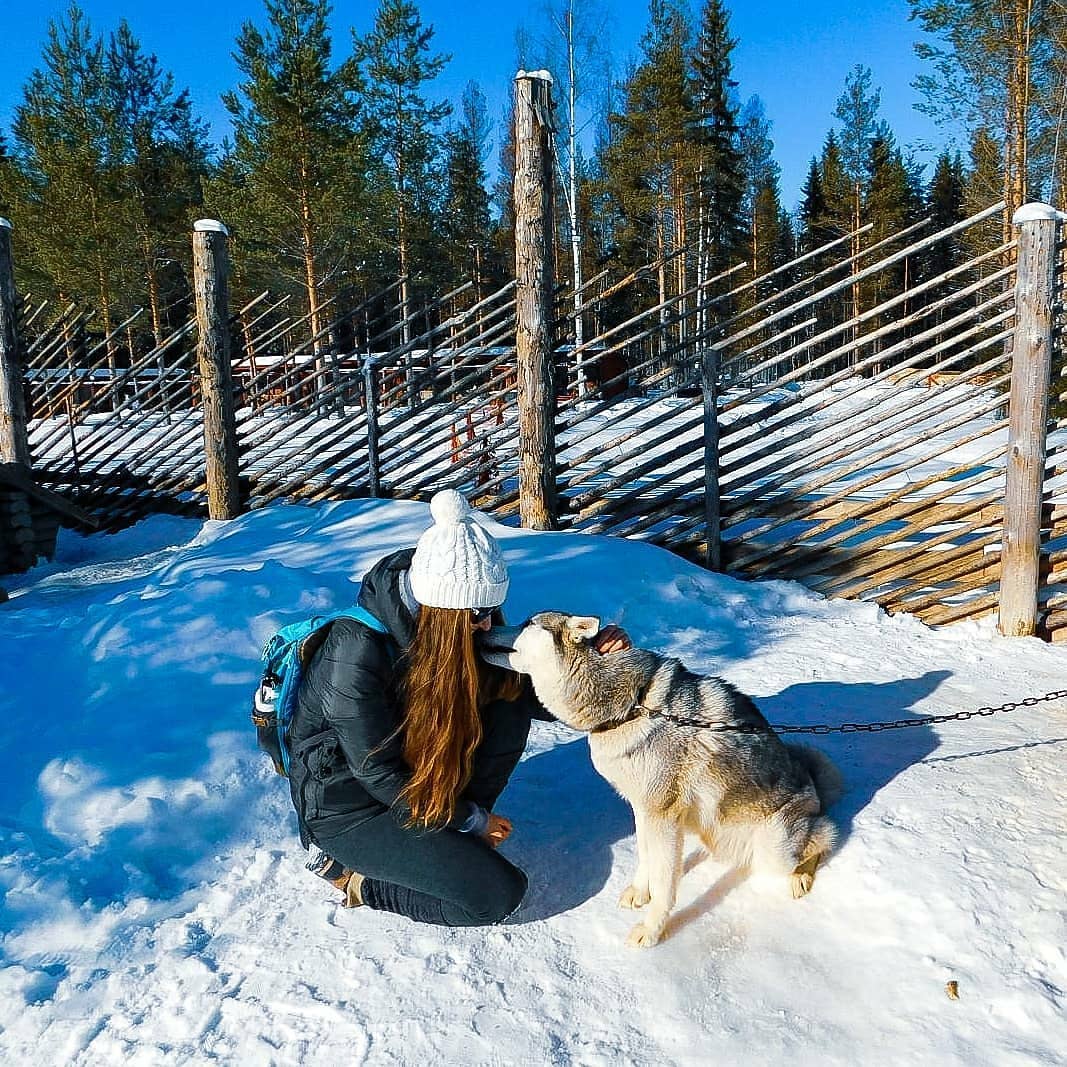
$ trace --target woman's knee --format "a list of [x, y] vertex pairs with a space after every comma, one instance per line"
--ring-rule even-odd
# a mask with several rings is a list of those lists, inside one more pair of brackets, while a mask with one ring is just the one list
[[504, 909], [503, 913], [497, 921], [503, 921], [520, 907], [528, 890], [528, 878], [523, 870], [517, 867], [512, 867], [507, 891], [502, 902]]
[[472, 925], [492, 925], [502, 922], [519, 908], [525, 896], [528, 886], [528, 878], [521, 869], [509, 864], [495, 881], [492, 892], [480, 894], [478, 900], [467, 902], [466, 909]]

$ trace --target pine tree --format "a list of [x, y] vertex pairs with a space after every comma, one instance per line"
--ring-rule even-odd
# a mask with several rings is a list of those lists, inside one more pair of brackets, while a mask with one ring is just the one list
[[[851, 201], [851, 186], [842, 164], [836, 134], [831, 130], [827, 136], [820, 159], [812, 161], [802, 192], [800, 245], [804, 251], [813, 251], [849, 233], [852, 214]], [[848, 320], [851, 301], [849, 297], [823, 299], [817, 306], [817, 333]], [[819, 268], [841, 261], [842, 255], [839, 247], [817, 258], [814, 267]], [[825, 350], [829, 341], [819, 345], [819, 351]]]
[[[944, 150], [936, 161], [927, 196], [927, 209], [935, 232], [946, 230], [964, 219], [964, 173], [962, 160], [959, 151], [953, 156]], [[941, 277], [961, 262], [960, 238], [953, 237], [938, 242], [925, 256], [924, 275], [930, 278]]]
[[484, 95], [474, 82], [468, 82], [463, 93], [460, 122], [448, 131], [445, 137], [446, 175], [443, 220], [443, 233], [447, 248], [446, 255], [452, 269], [452, 282], [470, 277], [474, 282], [474, 299], [481, 300], [497, 275], [491, 246], [489, 198], [485, 160], [490, 147], [490, 136]]
[[[836, 134], [831, 130], [827, 135], [820, 158], [812, 160], [802, 192], [800, 216], [801, 226], [801, 243], [804, 250], [812, 251], [850, 232], [852, 216], [850, 183], [842, 165]], [[830, 255], [840, 256], [836, 251]]]
[[15, 119], [16, 157], [25, 180], [25, 225], [21, 227], [32, 268], [55, 295], [80, 298], [96, 309], [99, 327], [107, 337], [107, 352], [113, 366], [118, 356], [112, 330], [129, 306], [134, 288], [130, 265], [138, 259], [124, 215], [122, 168], [123, 144], [121, 117], [109, 77], [104, 45], [77, 4], [72, 4], [63, 20], [50, 22], [42, 66], [31, 74]]
[[363, 97], [374, 126], [375, 143], [390, 172], [393, 228], [391, 241], [396, 253], [396, 265], [401, 284], [401, 299], [405, 322], [404, 341], [409, 339], [407, 320], [411, 312], [412, 294], [411, 277], [419, 272], [432, 273], [436, 261], [430, 241], [442, 191], [437, 180], [440, 151], [439, 126], [452, 110], [448, 103], [431, 103], [425, 95], [426, 85], [438, 75], [452, 57], [431, 51], [433, 26], [424, 26], [416, 5], [408, 0], [380, 0], [373, 29], [363, 38], [355, 38], [355, 53], [363, 78]]
[[684, 257], [678, 256], [675, 268], [668, 276], [667, 257], [686, 243], [688, 214], [686, 197], [693, 184], [694, 164], [693, 131], [695, 116], [688, 66], [690, 32], [684, 11], [671, 0], [650, 0], [650, 22], [642, 41], [643, 59], [624, 82], [625, 110], [608, 116], [612, 134], [603, 156], [604, 179], [617, 217], [615, 241], [620, 261], [633, 268], [651, 260], [657, 261], [658, 300], [666, 301], [670, 287], [677, 293], [684, 289]]
[[771, 122], [767, 119], [761, 99], [753, 95], [745, 105], [740, 116], [740, 144], [744, 184], [742, 211], [748, 222], [748, 254], [753, 279], [762, 276], [784, 261], [780, 259], [782, 206], [780, 199], [780, 168], [773, 156], [774, 146], [770, 134]]
[[911, 0], [912, 17], [918, 19], [929, 38], [915, 46], [916, 54], [933, 65], [933, 73], [919, 75], [914, 84], [925, 100], [919, 107], [945, 124], [962, 124], [973, 139], [981, 131], [998, 146], [1002, 166], [998, 192], [985, 206], [1002, 197], [1007, 204], [1002, 219], [1002, 241], [1011, 240], [1011, 216], [1030, 196], [1044, 185], [1052, 168], [1054, 131], [1062, 125], [1062, 53], [1058, 47], [1067, 37], [1067, 8], [1052, 0]]
[[209, 168], [206, 124], [195, 117], [188, 91], [176, 92], [172, 75], [161, 68], [155, 56], [144, 53], [125, 20], [111, 37], [107, 53], [107, 70], [122, 135], [121, 194], [136, 234], [143, 264], [154, 338], [158, 345], [167, 326], [177, 325], [176, 321], [165, 322], [167, 305], [189, 296], [180, 262], [186, 258], [189, 227], [194, 209], [203, 201], [201, 184]]
[[496, 259], [510, 276], [514, 276], [515, 266], [515, 241], [514, 184], [516, 161], [516, 133], [513, 95], [509, 94], [504, 105], [504, 113], [499, 125], [502, 136], [497, 158], [497, 179], [492, 188], [491, 201], [496, 216], [491, 227], [491, 239]]
[[[889, 136], [876, 136], [871, 145], [867, 170], [869, 178], [862, 208], [862, 217], [872, 224], [870, 241], [877, 243], [906, 228], [916, 217], [919, 206], [902, 155]], [[910, 256], [879, 272], [862, 286], [862, 306], [876, 306], [888, 297], [907, 290], [915, 281]], [[899, 313], [890, 311], [891, 316]]]
[[[845, 90], [837, 101], [835, 116], [841, 124], [839, 143], [841, 166], [850, 186], [851, 215], [849, 226], [852, 236], [850, 251], [853, 257], [857, 257], [863, 246], [863, 237], [860, 233], [863, 204], [869, 193], [871, 177], [870, 164], [872, 147], [876, 139], [884, 134], [884, 124], [879, 122], [880, 90], [871, 88], [872, 71], [858, 63], [846, 78]], [[860, 314], [860, 286], [855, 282], [852, 287], [852, 313], [854, 317]]]
[[861, 207], [870, 178], [869, 166], [873, 142], [876, 137], [884, 135], [884, 123], [879, 122], [880, 90], [871, 88], [872, 71], [858, 63], [846, 78], [845, 90], [837, 101], [835, 116], [841, 124], [840, 135], [838, 141], [842, 168], [852, 187], [852, 215], [851, 226], [853, 230], [859, 228]]
[[[964, 189], [964, 210], [968, 216], [975, 214], [995, 203], [1003, 188], [1004, 160], [999, 140], [985, 127], [980, 127], [972, 134], [969, 152], [970, 164], [967, 168]], [[961, 240], [972, 256], [992, 250], [1003, 242], [1004, 232], [1001, 220], [993, 219], [971, 227], [963, 233]]]
[[267, 27], [262, 31], [251, 21], [245, 23], [238, 38], [235, 59], [245, 81], [222, 98], [233, 119], [235, 142], [225, 156], [219, 177], [210, 190], [214, 202], [225, 209], [220, 214], [234, 223], [238, 264], [246, 275], [294, 289], [303, 296], [316, 349], [326, 333], [320, 306], [331, 291], [353, 280], [348, 274], [361, 249], [354, 244], [361, 236], [365, 242], [364, 219], [372, 218], [373, 170], [357, 121], [354, 64], [349, 58], [334, 66], [327, 20], [330, 8], [326, 0], [265, 0]]
[[827, 229], [827, 205], [820, 166], [817, 158], [812, 158], [806, 178], [801, 190], [801, 201], [799, 213], [800, 227], [800, 243], [803, 251], [812, 252], [829, 242], [833, 236]]
[[0, 130], [0, 216], [10, 219], [18, 214], [18, 208], [24, 196], [22, 177], [16, 161], [10, 151], [4, 134]]
[[722, 0], [705, 0], [694, 58], [695, 137], [697, 148], [697, 190], [701, 228], [701, 243], [706, 264], [705, 276], [715, 274], [732, 264], [736, 256], [745, 246], [746, 229], [742, 209], [745, 192], [745, 176], [739, 144], [739, 129], [733, 96], [737, 83], [732, 78], [731, 53], [737, 42], [729, 35], [729, 18]]

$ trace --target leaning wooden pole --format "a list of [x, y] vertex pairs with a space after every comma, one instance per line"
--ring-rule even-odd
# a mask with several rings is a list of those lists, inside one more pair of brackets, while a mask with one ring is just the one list
[[231, 370], [228, 301], [228, 231], [222, 223], [214, 220], [200, 220], [194, 223], [193, 244], [194, 286], [198, 333], [197, 355], [203, 407], [205, 463], [209, 516], [213, 519], [231, 519], [240, 515], [239, 461]]
[[5, 218], [0, 218], [0, 461], [20, 463], [28, 467], [31, 461], [29, 449], [17, 320], [17, 302], [11, 245], [11, 222]]
[[719, 352], [716, 345], [706, 343], [701, 356], [701, 372], [703, 405], [705, 535], [706, 539], [705, 563], [708, 569], [719, 572], [723, 570], [721, 531], [721, 504], [719, 472], [718, 384], [720, 368]]
[[1055, 296], [1055, 266], [1061, 214], [1046, 204], [1029, 204], [1016, 211], [1013, 222], [1019, 231], [1016, 294], [1016, 321], [1014, 333], [1005, 496], [999, 623], [1000, 632], [1009, 636], [1026, 636], [1036, 633], [1040, 579], [1041, 525], [1053, 335], [1053, 307]]
[[551, 76], [546, 72], [518, 72], [515, 83], [516, 156], [514, 186], [516, 270], [516, 324], [520, 518], [524, 527], [545, 530], [556, 527], [554, 396], [552, 355], [552, 295], [554, 286], [553, 219], [553, 180], [551, 134]]

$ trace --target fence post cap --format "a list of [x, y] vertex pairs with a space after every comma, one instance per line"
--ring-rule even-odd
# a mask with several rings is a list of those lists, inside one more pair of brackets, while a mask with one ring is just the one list
[[547, 70], [527, 71], [520, 69], [515, 76], [515, 81], [527, 78], [544, 81], [551, 85], [553, 82], [553, 75]]
[[11, 230], [14, 228], [10, 220], [4, 217], [0, 217], [0, 228]]
[[1019, 226], [1026, 222], [1048, 220], [1067, 220], [1067, 213], [1059, 211], [1050, 205], [1039, 202], [1032, 202], [1022, 206], [1014, 213], [1012, 221], [1014, 226]]
[[201, 219], [195, 221], [193, 225], [194, 232], [217, 232], [229, 236], [229, 229], [220, 221], [212, 219]]

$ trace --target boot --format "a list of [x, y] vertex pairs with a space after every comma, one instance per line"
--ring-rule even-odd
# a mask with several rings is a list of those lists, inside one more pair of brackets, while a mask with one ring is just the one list
[[345, 894], [343, 905], [346, 909], [363, 905], [361, 890], [364, 876], [347, 868], [322, 850], [305, 865], [309, 871], [329, 882]]
[[352, 871], [349, 875], [345, 889], [345, 896], [344, 907], [349, 908], [355, 908], [363, 905], [362, 888], [364, 877], [362, 874]]

